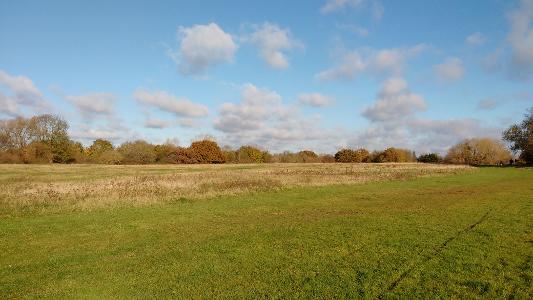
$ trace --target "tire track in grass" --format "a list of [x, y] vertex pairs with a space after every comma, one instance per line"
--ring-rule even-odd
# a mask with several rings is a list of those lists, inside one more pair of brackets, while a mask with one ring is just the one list
[[432, 259], [439, 255], [451, 242], [457, 239], [462, 235], [467, 234], [480, 224], [486, 220], [489, 215], [491, 210], [489, 210], [480, 218], [475, 222], [471, 224], [459, 231], [454, 235], [445, 240], [442, 244], [440, 244], [434, 252], [429, 255], [424, 256], [420, 264], [413, 263], [408, 269], [401, 273], [399, 277], [392, 282], [387, 288], [378, 295], [377, 299], [382, 299], [387, 293], [392, 291], [408, 276], [413, 272], [416, 266], [420, 266], [426, 264]]

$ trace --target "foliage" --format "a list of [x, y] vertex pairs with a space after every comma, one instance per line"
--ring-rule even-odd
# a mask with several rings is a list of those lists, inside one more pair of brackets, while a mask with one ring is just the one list
[[334, 157], [336, 162], [345, 163], [351, 163], [356, 162], [357, 158], [357, 155], [355, 151], [350, 149], [341, 149], [336, 153]]
[[372, 162], [380, 163], [393, 162], [399, 163], [404, 162], [412, 162], [416, 161], [416, 157], [415, 153], [409, 150], [396, 148], [391, 147], [386, 149], [383, 151], [374, 152], [371, 157]]
[[172, 159], [170, 157], [171, 153], [177, 149], [177, 147], [176, 146], [169, 143], [164, 144], [160, 145], [155, 145], [154, 148], [154, 152], [156, 157], [155, 162], [164, 164], [165, 163], [173, 163]]
[[511, 150], [515, 151], [520, 153], [520, 158], [524, 161], [529, 164], [533, 164], [533, 107], [528, 110], [524, 119], [521, 123], [517, 125], [513, 125], [504, 132], [503, 139], [511, 143]]
[[442, 162], [442, 159], [439, 154], [435, 153], [429, 153], [421, 155], [417, 158], [418, 163], [419, 162], [424, 163], [438, 163]]
[[264, 151], [252, 146], [241, 146], [236, 152], [237, 162], [242, 163], [263, 163], [268, 162], [270, 156], [268, 152]]
[[193, 142], [189, 148], [195, 162], [205, 164], [224, 163], [225, 159], [223, 154], [220, 148], [215, 141], [209, 140], [202, 140]]
[[506, 163], [513, 157], [510, 152], [501, 141], [488, 138], [475, 138], [473, 139], [468, 139], [461, 142], [450, 148], [445, 158], [446, 162], [454, 164], [483, 165], [494, 165]]
[[155, 163], [156, 159], [156, 155], [154, 151], [154, 146], [145, 141], [141, 140], [136, 141], [123, 143], [118, 149], [118, 151], [122, 156], [121, 164], [148, 164]]
[[336, 162], [347, 163], [354, 163], [369, 162], [370, 160], [370, 154], [367, 149], [361, 148], [356, 150], [348, 149], [342, 149], [338, 151], [335, 155], [335, 160]]

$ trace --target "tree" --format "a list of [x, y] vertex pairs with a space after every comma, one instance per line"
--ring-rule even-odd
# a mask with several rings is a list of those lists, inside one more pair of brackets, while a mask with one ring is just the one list
[[424, 154], [419, 156], [417, 159], [418, 162], [425, 163], [439, 163], [443, 160], [442, 159], [439, 154], [435, 153], [427, 153], [429, 154]]
[[107, 151], [113, 150], [114, 148], [111, 142], [107, 140], [103, 139], [98, 139], [93, 141], [93, 142], [89, 148], [87, 148], [87, 155], [92, 158], [97, 158]]
[[511, 149], [516, 153], [520, 153], [519, 155], [520, 159], [524, 161], [528, 164], [533, 164], [533, 107], [526, 112], [524, 120], [520, 124], [516, 124], [507, 129], [503, 134], [503, 139], [511, 143]]
[[154, 151], [156, 156], [156, 160], [154, 160], [158, 163], [171, 163], [172, 161], [170, 157], [170, 154], [178, 148], [176, 146], [169, 143], [166, 143], [162, 145], [158, 145], [154, 146]]
[[314, 152], [310, 150], [305, 150], [298, 152], [297, 156], [298, 156], [300, 162], [307, 163], [314, 163], [319, 161], [318, 159], [318, 155]]
[[406, 149], [402, 149], [391, 147], [379, 152], [374, 152], [372, 156], [372, 161], [377, 163], [394, 162], [411, 162], [416, 160], [416, 157], [412, 151]]
[[474, 138], [465, 140], [457, 144], [450, 148], [446, 156], [445, 161], [449, 163], [457, 164], [480, 165], [495, 165], [506, 162], [512, 157], [510, 152], [503, 143], [497, 140], [488, 138]]
[[361, 148], [356, 150], [355, 149], [356, 161], [356, 162], [360, 163], [361, 162], [369, 162], [370, 160], [370, 155], [369, 151], [363, 148]]
[[266, 152], [264, 152], [257, 148], [252, 146], [242, 146], [236, 151], [237, 161], [240, 163], [262, 163], [266, 162], [270, 155]]
[[155, 162], [156, 156], [154, 150], [154, 146], [142, 140], [136, 140], [138, 141], [123, 143], [118, 149], [118, 151], [122, 156], [121, 164], [150, 164]]
[[336, 162], [345, 163], [352, 163], [357, 161], [357, 154], [354, 150], [348, 149], [342, 149], [337, 152], [336, 153], [334, 157]]
[[209, 164], [222, 163], [226, 162], [224, 156], [220, 148], [216, 142], [211, 140], [203, 140], [197, 141], [192, 143], [188, 150], [190, 150], [194, 160], [198, 163]]

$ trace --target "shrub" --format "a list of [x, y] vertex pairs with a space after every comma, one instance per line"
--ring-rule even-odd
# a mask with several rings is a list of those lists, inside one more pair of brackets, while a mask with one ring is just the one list
[[123, 157], [120, 152], [114, 149], [112, 149], [102, 153], [99, 157], [99, 158], [98, 162], [101, 163], [105, 164], [116, 165], [121, 163], [123, 159]]
[[380, 163], [391, 162], [411, 162], [416, 161], [416, 156], [413, 151], [391, 147], [382, 151], [374, 152], [371, 157], [372, 162]]
[[171, 144], [164, 144], [162, 145], [158, 145], [154, 146], [154, 152], [156, 157], [155, 160], [156, 163], [163, 163], [161, 164], [168, 163], [173, 163], [172, 159], [170, 158], [170, 154], [175, 151], [177, 147]]
[[320, 155], [319, 156], [319, 161], [322, 163], [334, 163], [335, 161], [335, 157], [333, 155], [327, 154], [322, 154]]
[[220, 148], [215, 141], [208, 140], [203, 140], [199, 141], [193, 142], [189, 148], [190, 153], [192, 156], [195, 163], [211, 164], [216, 163], [224, 163], [225, 159], [223, 154]]
[[439, 163], [443, 160], [442, 159], [437, 153], [427, 153], [429, 154], [424, 154], [419, 156], [417, 159], [418, 162], [425, 163]]
[[357, 155], [355, 151], [350, 149], [341, 149], [336, 153], [334, 157], [336, 162], [345, 163], [349, 163], [356, 162], [357, 160]]
[[446, 156], [445, 161], [449, 163], [456, 164], [483, 165], [495, 165], [509, 161], [512, 157], [510, 151], [499, 141], [488, 138], [475, 138], [473, 139], [468, 139], [461, 142], [450, 148]]
[[121, 164], [150, 164], [155, 162], [156, 156], [154, 150], [154, 146], [142, 140], [138, 140], [136, 141], [123, 143], [118, 149], [118, 151], [122, 156]]
[[237, 161], [240, 163], [262, 163], [267, 162], [270, 155], [268, 152], [264, 152], [259, 149], [252, 146], [241, 146], [236, 152]]
[[318, 155], [314, 152], [309, 150], [303, 150], [305, 151], [301, 151], [297, 154], [299, 162], [308, 163], [315, 163], [319, 161], [318, 159]]

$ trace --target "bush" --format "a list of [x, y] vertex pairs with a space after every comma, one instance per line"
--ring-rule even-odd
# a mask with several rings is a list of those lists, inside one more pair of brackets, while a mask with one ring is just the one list
[[499, 141], [488, 138], [476, 138], [472, 139], [468, 139], [461, 142], [450, 148], [446, 156], [445, 161], [449, 163], [456, 164], [481, 165], [496, 165], [502, 163], [507, 163], [512, 157], [510, 151]]
[[236, 152], [237, 161], [240, 163], [261, 163], [268, 162], [270, 157], [270, 154], [252, 146], [241, 146]]
[[334, 157], [336, 162], [345, 163], [349, 163], [356, 162], [357, 158], [357, 155], [355, 151], [350, 149], [341, 149], [336, 153]]
[[401, 149], [392, 147], [386, 149], [383, 151], [374, 152], [371, 157], [372, 162], [380, 163], [393, 162], [412, 162], [416, 161], [416, 155], [411, 150]]
[[213, 164], [224, 163], [225, 159], [223, 154], [220, 148], [215, 141], [207, 140], [202, 140], [200, 141], [193, 142], [189, 148], [190, 153], [195, 163], [209, 164]]
[[138, 141], [124, 143], [118, 148], [118, 152], [120, 153], [122, 157], [121, 164], [148, 164], [155, 163], [156, 157], [154, 150], [154, 146], [142, 140], [136, 140]]
[[170, 156], [177, 148], [176, 146], [169, 144], [165, 144], [161, 145], [158, 145], [154, 146], [154, 152], [156, 157], [155, 161], [162, 164], [169, 163], [173, 163], [173, 162]]
[[439, 163], [443, 160], [442, 159], [437, 153], [427, 153], [429, 154], [424, 154], [419, 156], [417, 159], [418, 162], [425, 163]]
[[318, 155], [314, 152], [309, 150], [306, 150], [298, 152], [297, 157], [298, 155], [298, 162], [307, 163], [315, 163], [319, 161], [318, 159]]
[[333, 155], [327, 154], [322, 154], [320, 155], [319, 156], [319, 161], [322, 163], [334, 163], [335, 161], [335, 157]]
[[32, 142], [22, 150], [22, 159], [24, 163], [51, 163], [53, 158], [52, 151], [50, 145], [42, 142]]

